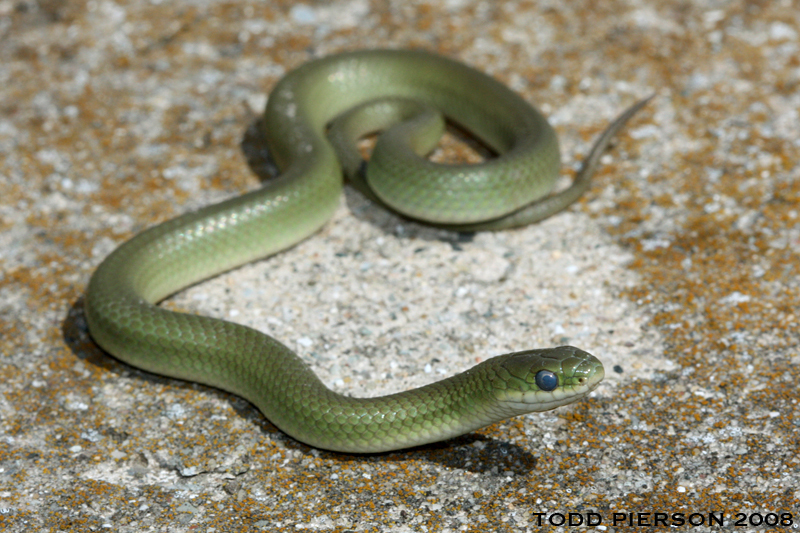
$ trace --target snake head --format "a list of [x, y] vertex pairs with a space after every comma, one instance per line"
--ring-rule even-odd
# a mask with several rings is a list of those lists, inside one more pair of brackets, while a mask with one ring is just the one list
[[562, 346], [554, 348], [530, 350], [503, 355], [498, 358], [495, 375], [492, 381], [495, 396], [500, 403], [517, 414], [538, 411], [545, 411], [574, 402], [595, 389], [604, 376], [603, 364], [593, 355], [572, 346]]

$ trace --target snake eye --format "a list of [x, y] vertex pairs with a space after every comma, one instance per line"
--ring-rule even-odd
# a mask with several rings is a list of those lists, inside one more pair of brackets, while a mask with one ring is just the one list
[[535, 377], [535, 383], [540, 390], [545, 391], [553, 391], [558, 385], [558, 379], [557, 375], [550, 371], [546, 370], [540, 370]]

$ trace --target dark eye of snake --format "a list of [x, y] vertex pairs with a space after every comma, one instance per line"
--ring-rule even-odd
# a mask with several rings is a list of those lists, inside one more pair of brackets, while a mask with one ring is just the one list
[[535, 382], [538, 388], [544, 391], [551, 391], [555, 389], [558, 385], [558, 379], [557, 375], [550, 371], [546, 370], [540, 370], [535, 377]]

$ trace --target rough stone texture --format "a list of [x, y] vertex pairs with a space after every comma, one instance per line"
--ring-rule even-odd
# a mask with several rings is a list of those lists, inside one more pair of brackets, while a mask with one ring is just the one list
[[[389, 2], [71, 2], [2, 0], [0, 9], [0, 531], [542, 531], [553, 513], [598, 513], [612, 530], [613, 513], [698, 513], [721, 512], [730, 526], [737, 515], [798, 521], [798, 407], [800, 266], [800, 9], [795, 1], [488, 2], [468, 0]], [[93, 268], [114, 246], [144, 228], [187, 210], [256, 187], [261, 170], [252, 137], [269, 90], [284, 72], [315, 56], [363, 47], [419, 47], [449, 55], [498, 77], [544, 111], [559, 132], [566, 169], [572, 172], [594, 138], [619, 110], [655, 90], [659, 95], [619, 138], [586, 198], [567, 212], [523, 230], [466, 237], [402, 221], [348, 191], [336, 216], [320, 233], [285, 253], [199, 285], [164, 303], [169, 307], [239, 321], [270, 333], [297, 350], [335, 390], [371, 396], [413, 387], [459, 371], [499, 352], [571, 342], [606, 361], [608, 379], [589, 400], [568, 408], [516, 419], [440, 445], [364, 458], [317, 451], [284, 436], [247, 403], [215, 390], [146, 374], [106, 356], [88, 339], [79, 301]], [[475, 155], [451, 137], [436, 156], [443, 160], [465, 160]]]

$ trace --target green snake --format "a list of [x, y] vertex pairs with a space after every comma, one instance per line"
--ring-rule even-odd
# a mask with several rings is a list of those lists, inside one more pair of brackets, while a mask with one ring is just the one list
[[[464, 231], [513, 227], [539, 220], [565, 208], [584, 192], [599, 158], [612, 137], [647, 100], [640, 101], [614, 121], [595, 144], [573, 184], [562, 192], [550, 194], [561, 168], [556, 133], [541, 114], [503, 84], [461, 63], [421, 51], [375, 50], [339, 54], [306, 63], [282, 78], [270, 95], [263, 119], [263, 135], [281, 174], [257, 190], [178, 217], [140, 233], [114, 250], [93, 273], [85, 297], [85, 314], [91, 336], [105, 350], [122, 361], [146, 371], [218, 387], [248, 399], [281, 431], [313, 447], [344, 452], [378, 452], [405, 448], [451, 438], [513, 416], [552, 409], [586, 396], [604, 377], [603, 365], [594, 356], [570, 346], [522, 351], [490, 358], [465, 372], [427, 386], [378, 398], [355, 398], [332, 392], [292, 350], [262, 332], [218, 319], [169, 311], [157, 306], [158, 302], [183, 288], [227, 270], [286, 249], [317, 231], [334, 214], [344, 183], [342, 169], [366, 196], [409, 218]], [[441, 165], [424, 158], [438, 141], [445, 118], [468, 131], [498, 155], [476, 165]], [[383, 130], [365, 168], [351, 141], [375, 130]]]

